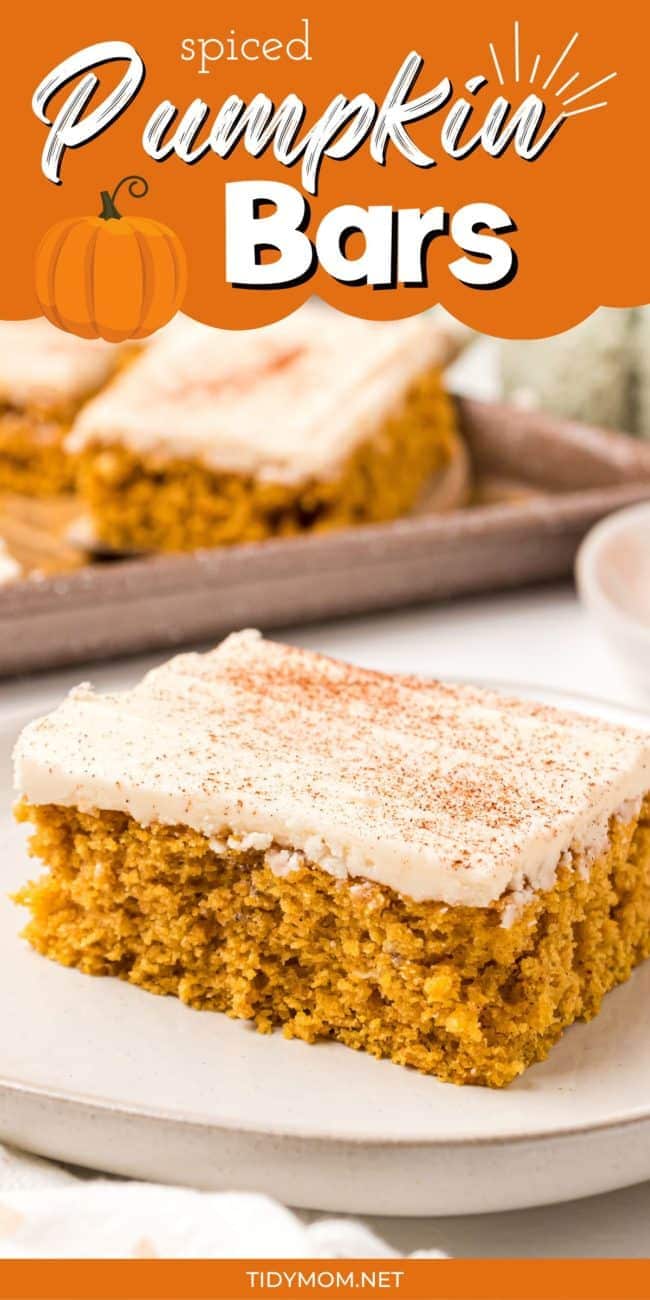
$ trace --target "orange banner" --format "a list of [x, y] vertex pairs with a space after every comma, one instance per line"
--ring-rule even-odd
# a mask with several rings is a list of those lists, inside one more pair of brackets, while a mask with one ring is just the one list
[[0, 1293], [4, 1300], [158, 1300], [253, 1300], [257, 1297], [278, 1300], [321, 1295], [393, 1296], [403, 1300], [647, 1300], [650, 1293], [650, 1261], [596, 1260], [354, 1260], [309, 1260], [144, 1261], [55, 1261], [0, 1263]]
[[36, 21], [32, 6], [14, 4], [5, 19], [5, 182], [0, 312], [6, 319], [44, 313], [72, 332], [115, 338], [145, 335], [180, 307], [200, 320], [231, 328], [259, 325], [287, 314], [314, 292], [350, 314], [383, 319], [419, 312], [438, 301], [479, 331], [508, 336], [540, 336], [566, 329], [602, 304], [628, 306], [650, 300], [650, 261], [644, 253], [646, 172], [643, 127], [649, 9], [635, 0], [620, 0], [615, 9], [586, 0], [524, 7], [503, 1], [442, 6], [353, 5], [337, 0], [315, 7], [288, 0], [270, 7], [256, 0], [227, 11], [205, 0], [166, 10], [148, 0], [112, 0], [111, 5], [64, 6]]

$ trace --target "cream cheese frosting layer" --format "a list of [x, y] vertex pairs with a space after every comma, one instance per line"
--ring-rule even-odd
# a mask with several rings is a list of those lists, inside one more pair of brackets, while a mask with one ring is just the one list
[[65, 333], [43, 318], [22, 321], [0, 321], [0, 402], [18, 408], [46, 409], [77, 400], [92, 392], [109, 377], [115, 366], [119, 348], [102, 340], [87, 340]]
[[16, 581], [21, 578], [23, 573], [21, 565], [11, 554], [4, 539], [0, 537], [0, 586], [6, 586]]
[[31, 802], [127, 812], [140, 823], [186, 824], [218, 844], [232, 834], [300, 854], [334, 874], [377, 881], [415, 900], [434, 899], [452, 905], [486, 906], [509, 891], [551, 888], [560, 858], [570, 847], [591, 845], [611, 815], [650, 788], [650, 736], [570, 713], [472, 688], [372, 672], [245, 633], [232, 635], [211, 653], [181, 655], [147, 675], [132, 691], [101, 696], [85, 685], [73, 691], [56, 711], [26, 727], [15, 750], [15, 788]]
[[96, 444], [121, 444], [138, 455], [159, 460], [191, 459], [217, 471], [252, 475], [268, 481], [287, 483], [333, 475], [357, 446], [376, 433], [420, 374], [449, 360], [449, 332], [427, 316], [396, 322], [367, 322], [308, 305], [279, 323], [248, 331], [222, 331], [184, 317], [176, 318], [150, 345], [139, 363], [125, 372], [111, 388], [86, 406], [67, 441], [71, 453]]

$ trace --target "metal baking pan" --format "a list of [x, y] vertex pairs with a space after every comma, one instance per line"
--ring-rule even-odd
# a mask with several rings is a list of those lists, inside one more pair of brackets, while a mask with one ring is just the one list
[[623, 435], [563, 422], [540, 413], [524, 412], [502, 405], [458, 399], [459, 416], [477, 485], [476, 504], [444, 514], [422, 512], [385, 524], [360, 526], [329, 534], [289, 538], [182, 554], [88, 564], [69, 572], [0, 588], [0, 672], [3, 676], [160, 648], [168, 651], [188, 643], [215, 640], [233, 629], [253, 624], [264, 629], [561, 578], [569, 574], [577, 547], [587, 530], [607, 512], [650, 497], [650, 447]]

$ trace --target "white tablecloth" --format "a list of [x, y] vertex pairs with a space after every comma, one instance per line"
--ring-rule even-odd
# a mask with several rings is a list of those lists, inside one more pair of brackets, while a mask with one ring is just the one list
[[79, 1174], [0, 1145], [0, 1258], [301, 1258], [388, 1258], [395, 1252], [358, 1221], [296, 1215], [268, 1197], [241, 1193], [211, 1193]]

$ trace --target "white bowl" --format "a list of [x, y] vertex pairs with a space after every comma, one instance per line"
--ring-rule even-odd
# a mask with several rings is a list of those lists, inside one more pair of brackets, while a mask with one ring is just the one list
[[579, 595], [598, 623], [604, 635], [636, 680], [650, 690], [650, 503], [643, 503], [619, 511], [603, 519], [588, 533], [579, 550], [576, 561], [576, 579]]

